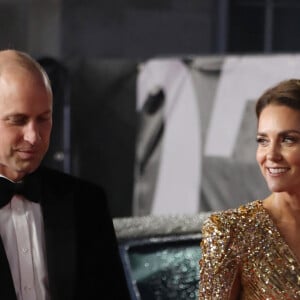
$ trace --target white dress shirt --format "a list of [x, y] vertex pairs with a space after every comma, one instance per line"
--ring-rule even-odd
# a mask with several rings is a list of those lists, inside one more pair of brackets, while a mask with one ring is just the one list
[[40, 204], [29, 201], [20, 195], [14, 195], [11, 200], [7, 205], [0, 209], [0, 233], [8, 260], [18, 300], [50, 300], [48, 284], [48, 279], [45, 252], [46, 254], [43, 227], [43, 221]]

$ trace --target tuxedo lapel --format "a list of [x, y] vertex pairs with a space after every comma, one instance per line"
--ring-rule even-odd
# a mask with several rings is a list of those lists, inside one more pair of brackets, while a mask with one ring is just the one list
[[10, 269], [5, 250], [3, 244], [1, 237], [0, 239], [0, 299], [11, 300], [17, 300], [15, 291], [12, 277]]
[[51, 298], [53, 300], [68, 300], [74, 298], [75, 277], [76, 268], [75, 264], [76, 260], [75, 234], [74, 205], [73, 193], [64, 191], [62, 186], [57, 183], [54, 187], [49, 185], [56, 179], [50, 178], [43, 178], [42, 185], [42, 197], [41, 204], [44, 218], [45, 238], [49, 282]]

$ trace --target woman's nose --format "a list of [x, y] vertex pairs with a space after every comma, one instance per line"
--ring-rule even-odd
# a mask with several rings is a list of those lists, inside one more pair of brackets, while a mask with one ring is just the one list
[[267, 156], [266, 154], [267, 158], [267, 159], [275, 161], [281, 160], [282, 159], [282, 155], [280, 150], [280, 146], [276, 145], [270, 145], [269, 149], [268, 147]]

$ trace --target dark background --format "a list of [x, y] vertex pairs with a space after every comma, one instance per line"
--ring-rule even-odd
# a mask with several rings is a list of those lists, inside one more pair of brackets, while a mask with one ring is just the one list
[[43, 63], [52, 80], [55, 95], [54, 104], [54, 127], [52, 137], [52, 144], [44, 163], [104, 186], [107, 192], [113, 217], [130, 216], [133, 184], [133, 167], [136, 129], [137, 123], [135, 109], [135, 89], [136, 79], [141, 63], [149, 58], [167, 56], [179, 56], [183, 58], [195, 55], [222, 55], [234, 53], [291, 53], [300, 51], [300, 2], [296, 0], [247, 0], [153, 0], [149, 1], [135, 0], [42, 0], [0, 0], [0, 48], [14, 48], [28, 52]]

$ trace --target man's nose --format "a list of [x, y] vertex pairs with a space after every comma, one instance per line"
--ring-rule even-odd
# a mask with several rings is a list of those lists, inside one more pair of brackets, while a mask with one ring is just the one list
[[40, 139], [40, 135], [38, 125], [33, 122], [30, 123], [29, 122], [25, 128], [24, 136], [24, 140], [25, 140], [31, 144], [36, 144]]

